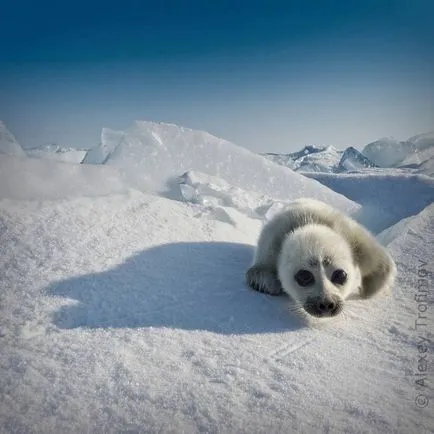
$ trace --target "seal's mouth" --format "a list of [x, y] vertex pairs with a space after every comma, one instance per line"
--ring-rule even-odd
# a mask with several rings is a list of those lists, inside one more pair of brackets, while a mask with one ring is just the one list
[[320, 297], [309, 297], [306, 301], [303, 306], [306, 312], [313, 316], [318, 318], [325, 317], [332, 317], [336, 316], [342, 312], [343, 308], [343, 302], [339, 296], [332, 295], [324, 298]]

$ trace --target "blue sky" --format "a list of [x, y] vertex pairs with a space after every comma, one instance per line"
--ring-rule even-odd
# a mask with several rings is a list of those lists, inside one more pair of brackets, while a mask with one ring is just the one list
[[4, 2], [1, 7], [3, 17], [0, 27], [0, 117], [25, 148], [53, 142], [68, 145], [89, 147], [97, 144], [102, 126], [125, 129], [136, 119], [174, 122], [189, 127], [203, 129], [255, 151], [286, 152], [313, 143], [344, 147], [350, 145], [359, 147], [380, 137], [392, 135], [402, 139], [418, 133], [434, 130], [434, 28], [431, 21], [434, 11], [432, 1], [307, 1], [191, 1], [55, 2]]

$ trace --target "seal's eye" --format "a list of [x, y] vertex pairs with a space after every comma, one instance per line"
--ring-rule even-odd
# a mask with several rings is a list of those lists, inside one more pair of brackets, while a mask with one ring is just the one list
[[338, 269], [334, 271], [331, 277], [331, 281], [332, 283], [338, 285], [344, 285], [347, 279], [347, 274], [344, 270], [340, 269]]
[[314, 275], [309, 271], [307, 270], [299, 270], [294, 276], [294, 278], [299, 285], [303, 287], [312, 285], [315, 281]]

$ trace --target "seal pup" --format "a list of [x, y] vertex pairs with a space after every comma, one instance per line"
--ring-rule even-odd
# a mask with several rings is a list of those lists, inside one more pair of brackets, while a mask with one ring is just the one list
[[332, 317], [338, 315], [343, 309], [344, 301], [350, 294], [358, 292], [361, 298], [366, 299], [392, 287], [396, 274], [396, 266], [391, 256], [370, 232], [353, 219], [324, 202], [307, 198], [303, 198], [293, 202], [283, 211], [275, 215], [262, 229], [255, 252], [253, 263], [246, 273], [246, 280], [249, 287], [257, 291], [273, 295], [288, 294], [298, 307], [314, 317]]

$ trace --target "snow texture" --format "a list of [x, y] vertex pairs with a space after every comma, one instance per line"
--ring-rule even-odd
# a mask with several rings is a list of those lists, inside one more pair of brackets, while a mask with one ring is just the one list
[[416, 135], [405, 141], [399, 141], [393, 138], [389, 138], [381, 139], [375, 142], [366, 145], [362, 152], [372, 161], [381, 167], [397, 167], [413, 169], [417, 173], [425, 174], [429, 176], [434, 176], [434, 132]]
[[425, 174], [434, 177], [434, 144], [432, 147], [421, 150], [417, 152], [411, 153], [403, 160], [399, 163], [398, 168], [407, 168], [412, 169], [416, 173]]
[[304, 172], [336, 173], [373, 167], [377, 166], [365, 156], [353, 147], [346, 148], [345, 151], [341, 151], [332, 146], [324, 147], [319, 147], [312, 145], [304, 147], [301, 151], [289, 154], [275, 154], [271, 153], [265, 154], [261, 154], [272, 161], [290, 168], [295, 171]]
[[[324, 185], [240, 149], [195, 132], [138, 124], [121, 139], [123, 145], [108, 146], [115, 135], [106, 132], [108, 153], [87, 154], [104, 165], [70, 164], [0, 155], [0, 433], [325, 433], [434, 433], [433, 320], [434, 214], [432, 178], [379, 169], [348, 175], [310, 174], [340, 193], [334, 193]], [[243, 276], [250, 263], [264, 217], [287, 201], [304, 195], [327, 198], [328, 203], [355, 212], [389, 249], [398, 265], [398, 278], [392, 293], [369, 300], [349, 299], [342, 317], [308, 323], [293, 313], [288, 297], [271, 297], [247, 289]], [[126, 176], [139, 171], [141, 162], [149, 192], [134, 189], [138, 178]], [[174, 180], [172, 187], [182, 200], [157, 193], [168, 177]]]
[[276, 154], [268, 153], [263, 155], [267, 158], [277, 163], [285, 166], [297, 171], [322, 172], [334, 172], [338, 170], [343, 153], [343, 151], [341, 151], [332, 146], [322, 147], [311, 145], [310, 146], [306, 146], [300, 151], [288, 154]]
[[357, 150], [352, 147], [348, 147], [344, 152], [338, 165], [337, 171], [350, 171], [363, 169], [368, 168], [376, 167], [376, 165], [370, 161], [370, 160]]
[[179, 178], [181, 193], [185, 201], [195, 204], [201, 205], [200, 210], [215, 213], [217, 209], [222, 210], [230, 207], [252, 218], [269, 220], [277, 212], [282, 209], [291, 202], [291, 200], [283, 201], [248, 191], [232, 186], [222, 179], [198, 172], [188, 171]]
[[103, 166], [96, 166], [62, 163], [45, 159], [35, 159], [31, 158], [19, 159], [10, 156], [2, 155], [0, 159], [0, 198], [17, 199], [36, 199], [47, 200], [86, 196], [102, 196], [117, 193], [124, 193], [129, 190], [129, 186], [116, 168]]
[[87, 154], [88, 150], [82, 149], [77, 149], [69, 147], [63, 147], [55, 144], [51, 144], [43, 147], [35, 148], [26, 150], [27, 156], [34, 158], [44, 158], [52, 160], [59, 161], [67, 163], [82, 163]]
[[125, 133], [121, 131], [120, 132], [107, 128], [103, 128], [101, 135], [101, 143], [97, 146], [90, 150], [87, 154], [83, 162], [89, 164], [104, 164], [112, 154], [115, 150], [117, 146], [122, 144], [122, 141], [125, 135]]
[[91, 164], [102, 164], [119, 169], [131, 185], [144, 192], [161, 194], [169, 198], [180, 198], [178, 177], [188, 171], [196, 171], [222, 179], [234, 187], [283, 200], [293, 199], [301, 195], [314, 197], [320, 200], [329, 201], [333, 200], [337, 206], [348, 211], [353, 210], [353, 204], [347, 199], [323, 187], [317, 183], [300, 176], [253, 153], [234, 144], [201, 131], [193, 130], [172, 124], [138, 121], [132, 127], [124, 131], [103, 130], [100, 145], [90, 151], [84, 162]]
[[351, 146], [342, 151], [331, 146], [323, 147], [312, 145], [306, 146], [300, 151], [288, 154], [265, 153], [261, 155], [274, 162], [296, 171], [305, 172], [337, 173], [368, 169], [373, 167], [394, 168], [402, 168], [409, 172], [434, 176], [434, 132], [416, 135], [405, 141], [399, 141], [391, 137], [380, 139], [365, 146], [361, 153]]
[[417, 214], [434, 201], [434, 179], [424, 175], [414, 175], [397, 171], [380, 169], [382, 170], [363, 171], [358, 173], [344, 174], [304, 173], [305, 176], [314, 178], [335, 191], [339, 192], [347, 197], [351, 197], [354, 201], [362, 205], [362, 209], [357, 212], [354, 216], [372, 230], [377, 233], [409, 216]]

